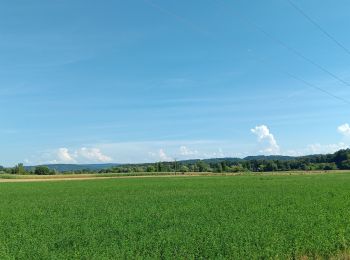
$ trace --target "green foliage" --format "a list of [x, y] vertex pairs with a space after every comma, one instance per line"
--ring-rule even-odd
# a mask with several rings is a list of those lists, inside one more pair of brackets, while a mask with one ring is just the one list
[[44, 166], [37, 166], [35, 169], [34, 174], [39, 175], [47, 175], [54, 174], [54, 172], [50, 171], [50, 169], [48, 167]]
[[[333, 154], [323, 155], [316, 155], [296, 157], [280, 156], [252, 156], [245, 159], [230, 158], [226, 159], [217, 159], [197, 160], [181, 161], [177, 162], [177, 169], [182, 172], [215, 172], [219, 173], [226, 172], [265, 172], [298, 170], [302, 171], [321, 170], [350, 169], [350, 149], [345, 150], [341, 150]], [[100, 171], [103, 172], [134, 172], [137, 167], [137, 171], [150, 172], [174, 172], [175, 170], [174, 162], [160, 162], [153, 164], [149, 164], [125, 165], [113, 167], [112, 169]]]
[[233, 165], [233, 166], [229, 168], [229, 172], [233, 172], [235, 173], [239, 172], [243, 172], [247, 170], [241, 165]]
[[184, 165], [181, 165], [179, 169], [180, 172], [189, 172], [189, 170], [188, 166]]
[[147, 166], [147, 167], [146, 171], [149, 172], [155, 172], [156, 170], [156, 168], [154, 166], [151, 165]]
[[24, 175], [29, 173], [25, 170], [25, 169], [23, 164], [21, 163], [20, 163], [13, 168], [12, 169], [11, 173], [13, 174]]
[[219, 173], [223, 172], [223, 170], [222, 163], [217, 163], [215, 168], [214, 171]]
[[211, 170], [209, 165], [205, 162], [201, 160], [196, 162], [196, 166], [199, 172], [207, 172]]
[[325, 175], [211, 177], [114, 179], [110, 180], [37, 183], [0, 183], [0, 259], [6, 259], [302, 259], [328, 259], [346, 253], [350, 244], [350, 174], [330, 174]]

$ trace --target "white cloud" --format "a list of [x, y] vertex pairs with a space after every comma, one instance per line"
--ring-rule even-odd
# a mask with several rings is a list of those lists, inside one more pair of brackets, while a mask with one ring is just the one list
[[333, 153], [339, 150], [348, 148], [349, 146], [342, 142], [335, 144], [329, 144], [323, 145], [318, 143], [309, 145], [307, 149], [309, 153], [314, 154]]
[[161, 150], [160, 148], [159, 153], [159, 157], [161, 161], [170, 161], [173, 159], [167, 155], [162, 148]]
[[345, 143], [341, 142], [337, 143], [331, 144], [324, 144], [316, 143], [307, 145], [305, 148], [293, 150], [288, 150], [284, 152], [280, 153], [283, 155], [294, 156], [299, 156], [315, 154], [326, 154], [333, 153], [339, 150], [350, 148], [348, 147], [350, 146]]
[[214, 158], [218, 158], [231, 157], [235, 157], [238, 155], [224, 153], [222, 149], [220, 148], [216, 151], [215, 151], [207, 153], [203, 153], [203, 158], [207, 159]]
[[49, 159], [49, 163], [93, 163], [108, 162], [112, 161], [112, 158], [108, 156], [103, 154], [100, 149], [96, 148], [88, 148], [84, 147], [71, 151], [67, 148], [63, 147], [58, 149], [54, 152], [53, 159], [52, 157], [50, 161]]
[[56, 162], [69, 163], [74, 163], [77, 161], [72, 157], [74, 156], [70, 154], [68, 149], [66, 148], [59, 148], [57, 151], [57, 159], [53, 160]]
[[337, 130], [338, 130], [339, 133], [347, 137], [350, 137], [350, 127], [348, 123], [345, 123], [345, 124], [338, 126]]
[[[317, 154], [324, 154], [333, 153], [342, 149], [347, 149], [350, 147], [349, 143], [346, 138], [344, 142], [342, 142], [327, 144], [315, 143], [307, 145], [305, 148], [293, 150], [289, 150], [281, 154], [285, 155], [300, 156], [304, 155]], [[337, 131], [345, 137], [350, 137], [350, 126], [347, 122], [337, 127]]]
[[180, 146], [179, 151], [180, 149], [180, 155], [187, 156], [197, 155], [198, 153], [198, 151], [196, 150], [190, 150], [188, 147], [184, 146]]
[[159, 161], [171, 161], [173, 160], [170, 156], [169, 157], [163, 149], [159, 149], [158, 152], [148, 152], [148, 155], [152, 157], [154, 159], [152, 160]]
[[265, 125], [261, 125], [259, 126], [254, 127], [256, 128], [251, 129], [251, 132], [257, 136], [260, 143], [267, 143], [267, 145], [264, 149], [259, 152], [262, 152], [268, 154], [275, 154], [279, 153], [280, 149], [272, 133], [271, 134], [269, 128]]
[[249, 148], [249, 144], [240, 145], [232, 140], [174, 140], [160, 141], [154, 140], [156, 141], [134, 142], [124, 142], [99, 144], [99, 147], [109, 154], [114, 156], [114, 158], [118, 158], [118, 163], [142, 163], [164, 161], [172, 161], [175, 157], [177, 160], [196, 159], [201, 159], [217, 157], [241, 157], [252, 154], [250, 152], [238, 153], [234, 151], [240, 151]]
[[89, 148], [83, 147], [76, 151], [75, 156], [78, 158], [83, 158], [89, 161], [96, 162], [109, 162], [113, 159], [112, 158], [106, 155], [102, 154], [102, 152], [97, 148]]
[[27, 158], [25, 158], [24, 161], [25, 164], [27, 165], [31, 163], [31, 161]]

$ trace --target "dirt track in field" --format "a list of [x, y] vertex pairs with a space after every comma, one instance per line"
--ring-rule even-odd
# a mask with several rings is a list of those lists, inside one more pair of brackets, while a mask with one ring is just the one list
[[[41, 182], [64, 181], [75, 181], [82, 180], [113, 179], [138, 178], [164, 178], [181, 177], [214, 176], [218, 177], [219, 176], [234, 176], [245, 175], [241, 173], [220, 174], [206, 173], [202, 174], [194, 173], [183, 174], [173, 175], [143, 175], [125, 176], [121, 175], [117, 176], [89, 176], [88, 174], [84, 175], [77, 175], [57, 176], [59, 175], [46, 176], [40, 177], [42, 176], [19, 178], [0, 178], [0, 183], [6, 183], [27, 182]], [[260, 176], [271, 176], [286, 175], [284, 176], [291, 175], [316, 175], [323, 174], [342, 173], [346, 173], [350, 174], [350, 171], [342, 171], [339, 170], [327, 172], [323, 171], [300, 172], [294, 171], [296, 172], [277, 172], [261, 174], [255, 174], [251, 175]]]
[[143, 176], [123, 176], [103, 177], [88, 177], [84, 176], [80, 177], [70, 177], [50, 178], [27, 178], [19, 179], [21, 178], [15, 179], [0, 179], [0, 183], [5, 183], [26, 182], [40, 182], [59, 181], [71, 181], [86, 180], [107, 179], [116, 179], [121, 178], [119, 179], [130, 178], [143, 178], [172, 177], [183, 177], [202, 176], [200, 175], [151, 175], [149, 176], [145, 175]]

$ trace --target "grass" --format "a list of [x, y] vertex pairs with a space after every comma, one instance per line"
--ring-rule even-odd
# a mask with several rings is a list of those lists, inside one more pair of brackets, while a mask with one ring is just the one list
[[253, 259], [262, 258], [292, 259], [319, 258], [347, 258], [350, 247], [350, 174], [342, 173], [333, 174], [297, 175], [288, 176], [284, 175], [214, 176], [161, 178], [145, 178], [92, 180], [67, 182], [0, 183], [0, 259], [75, 259], [166, 258], [176, 259], [213, 258]]
[[81, 179], [90, 177], [111, 177], [132, 176], [153, 176], [174, 175], [174, 173], [168, 172], [151, 173], [145, 172], [137, 172], [133, 173], [94, 173], [76, 174], [68, 173], [52, 175], [37, 175], [31, 174], [26, 175], [4, 174], [0, 174], [0, 179], [53, 179], [72, 178], [77, 178]]
[[[67, 173], [52, 175], [32, 175], [34, 174], [26, 175], [20, 175], [0, 173], [0, 180], [3, 179], [62, 179], [67, 178], [71, 179], [73, 178], [80, 179], [96, 177], [114, 177], [137, 176], [167, 176], [174, 175], [174, 172], [132, 172], [130, 173], [89, 173], [79, 174]], [[223, 173], [201, 172], [187, 172], [183, 174], [178, 171], [176, 175], [183, 176], [181, 175], [199, 176], [197, 175], [206, 176], [219, 176], [256, 175], [260, 176], [263, 175], [265, 176], [270, 175], [299, 175], [322, 174], [345, 173], [349, 171], [343, 170], [333, 170], [331, 171], [288, 171], [266, 172], [261, 173], [255, 172], [249, 172], [227, 173]]]

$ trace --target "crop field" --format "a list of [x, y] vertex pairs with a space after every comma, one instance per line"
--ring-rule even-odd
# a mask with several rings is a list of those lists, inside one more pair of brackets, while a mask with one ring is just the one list
[[247, 259], [268, 258], [280, 259], [333, 258], [337, 259], [349, 257], [350, 241], [350, 174], [344, 173], [279, 176], [209, 176], [193, 177], [109, 179], [74, 181], [0, 183], [0, 259], [77, 259], [164, 258], [168, 259], [221, 258]]

